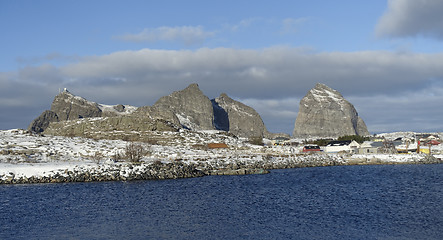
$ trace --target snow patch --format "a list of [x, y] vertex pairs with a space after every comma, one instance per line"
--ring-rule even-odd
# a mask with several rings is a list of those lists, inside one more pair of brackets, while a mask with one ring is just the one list
[[124, 107], [124, 111], [122, 112], [117, 111], [116, 108], [119, 105], [112, 105], [98, 104], [99, 109], [103, 112], [111, 112], [120, 115], [127, 115], [132, 113], [138, 109], [139, 108], [134, 106], [128, 105], [123, 105]]

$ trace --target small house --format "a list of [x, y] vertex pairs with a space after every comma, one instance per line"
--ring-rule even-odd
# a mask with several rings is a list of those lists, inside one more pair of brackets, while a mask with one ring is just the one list
[[289, 142], [290, 139], [285, 137], [277, 137], [271, 140], [272, 145], [290, 145]]
[[382, 145], [381, 142], [378, 142], [366, 141], [362, 143], [359, 148], [358, 151], [359, 154], [377, 154], [378, 152], [378, 148], [383, 146]]
[[354, 140], [349, 144], [349, 148], [350, 147], [352, 153], [356, 153], [358, 152], [358, 148], [360, 148], [360, 144]]
[[325, 152], [330, 153], [347, 152], [351, 152], [351, 146], [350, 148], [351, 141], [349, 140], [347, 141], [333, 141], [329, 142], [325, 148], [324, 147]]
[[320, 152], [321, 150], [319, 146], [317, 145], [307, 145], [303, 147], [302, 151], [303, 153], [314, 152]]

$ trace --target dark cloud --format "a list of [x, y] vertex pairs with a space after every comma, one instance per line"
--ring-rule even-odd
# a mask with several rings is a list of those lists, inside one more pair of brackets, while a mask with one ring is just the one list
[[[41, 112], [49, 107], [53, 97], [65, 87], [75, 94], [100, 103], [111, 104], [151, 105], [160, 97], [184, 88], [191, 83], [198, 83], [203, 92], [210, 98], [214, 98], [223, 92], [252, 106], [261, 114], [269, 130], [277, 132], [292, 132], [299, 101], [318, 81], [340, 91], [346, 98], [357, 99], [353, 103], [366, 121], [370, 131], [380, 131], [386, 126], [395, 126], [384, 116], [385, 111], [399, 117], [396, 121], [406, 123], [394, 125], [420, 129], [438, 127], [429, 120], [428, 126], [414, 122], [408, 124], [417, 111], [423, 114], [433, 111], [433, 118], [443, 119], [443, 112], [437, 109], [420, 107], [416, 102], [421, 99], [421, 95], [433, 91], [435, 96], [443, 87], [440, 83], [443, 78], [443, 54], [421, 54], [374, 51], [345, 53], [341, 52], [316, 52], [297, 48], [277, 47], [260, 50], [254, 50], [219, 48], [213, 49], [204, 48], [194, 51], [157, 50], [145, 49], [138, 51], [123, 51], [101, 56], [87, 57], [76, 63], [57, 67], [50, 65], [27, 67], [13, 73], [0, 73], [0, 92], [6, 101], [0, 101], [0, 111], [6, 111], [16, 102], [14, 106], [23, 112], [16, 110], [17, 127], [27, 126], [32, 119], [25, 117], [25, 109], [36, 109]], [[389, 99], [405, 96], [406, 93], [414, 93], [397, 106], [389, 103]], [[408, 103], [413, 107], [407, 108]]]
[[443, 108], [440, 106], [443, 101], [443, 88], [435, 86], [429, 88], [417, 91], [409, 91], [402, 94], [394, 96], [384, 95], [379, 95], [371, 97], [351, 97], [349, 100], [356, 106], [358, 111], [364, 120], [368, 123], [373, 132], [378, 133], [382, 132], [403, 131], [442, 131]]
[[388, 8], [385, 14], [380, 19], [376, 27], [376, 34], [381, 37], [413, 37], [421, 35], [423, 36], [436, 38], [443, 41], [443, 1], [439, 0], [388, 0]]

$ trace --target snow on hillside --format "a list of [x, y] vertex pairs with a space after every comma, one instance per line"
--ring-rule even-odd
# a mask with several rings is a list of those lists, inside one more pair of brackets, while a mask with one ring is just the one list
[[117, 108], [118, 105], [112, 105], [98, 104], [98, 106], [102, 112], [110, 112], [121, 115], [128, 115], [132, 113], [138, 109], [137, 107], [129, 105], [120, 105], [124, 107], [123, 111], [118, 111]]
[[[383, 137], [388, 140], [392, 141], [396, 139], [403, 138], [408, 138], [415, 139], [417, 136], [422, 134], [423, 133], [411, 132], [393, 132], [391, 133], [382, 133], [375, 135], [378, 137]], [[438, 137], [441, 139], [443, 139], [443, 133], [441, 132], [435, 132], [431, 133], [426, 133], [437, 137]]]
[[[99, 140], [77, 137], [43, 136], [29, 133], [24, 130], [14, 129], [12, 130], [0, 131], [0, 176], [13, 174], [17, 176], [42, 176], [58, 169], [66, 169], [70, 170], [76, 167], [92, 167], [96, 166], [98, 161], [97, 157], [98, 155], [100, 164], [107, 164], [116, 154], [123, 155], [128, 142], [120, 140]], [[217, 142], [221, 142], [225, 143], [229, 146], [235, 146], [235, 148], [249, 148], [253, 149], [241, 140], [218, 133], [220, 131], [210, 131], [192, 132], [184, 130], [178, 132], [162, 132], [161, 134], [170, 141], [165, 145], [161, 145], [141, 143], [150, 153], [141, 160], [148, 162], [153, 162], [158, 160], [165, 161], [174, 161], [179, 159], [187, 161], [195, 161], [211, 159], [224, 158], [228, 153], [222, 150], [208, 150], [204, 147], [206, 143]]]
[[[182, 129], [178, 132], [158, 132], [165, 140], [160, 143], [140, 143], [150, 153], [142, 158], [142, 162], [149, 163], [162, 162], [166, 163], [179, 161], [187, 164], [194, 163], [204, 163], [217, 168], [240, 163], [249, 164], [256, 162], [264, 162], [268, 161], [275, 166], [286, 167], [288, 162], [299, 163], [316, 161], [320, 163], [324, 161], [332, 161], [338, 164], [355, 161], [359, 163], [379, 163], [380, 161], [389, 163], [410, 162], [423, 158], [423, 155], [414, 154], [410, 155], [341, 155], [335, 154], [299, 155], [302, 147], [280, 146], [269, 146], [265, 147], [248, 144], [246, 139], [237, 138], [220, 131], [190, 131]], [[0, 180], [13, 176], [17, 177], [46, 176], [52, 175], [56, 172], [65, 172], [77, 169], [96, 171], [114, 166], [117, 156], [123, 156], [128, 142], [121, 140], [99, 140], [77, 137], [45, 136], [30, 133], [24, 130], [15, 129], [0, 131]], [[230, 148], [226, 149], [209, 149], [207, 143], [224, 143]]]

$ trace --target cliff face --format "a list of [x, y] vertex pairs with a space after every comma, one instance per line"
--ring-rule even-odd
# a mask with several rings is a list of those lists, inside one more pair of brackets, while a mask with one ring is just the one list
[[29, 131], [36, 132], [38, 133], [42, 132], [48, 127], [51, 122], [58, 122], [58, 117], [56, 113], [52, 111], [48, 110], [46, 110], [38, 117], [32, 121], [28, 128]]
[[211, 101], [203, 93], [199, 88], [197, 84], [192, 84], [183, 90], [174, 92], [167, 96], [162, 97], [152, 106], [162, 111], [169, 111], [175, 114], [183, 127], [193, 130], [211, 130], [215, 129], [213, 125], [213, 117], [214, 115]]
[[47, 127], [43, 133], [50, 135], [73, 136], [86, 137], [98, 139], [126, 139], [135, 141], [150, 140], [146, 139], [145, 132], [154, 131], [178, 131], [177, 125], [175, 125], [170, 122], [163, 119], [155, 118], [143, 118], [127, 115], [125, 116], [119, 116], [100, 118], [86, 118], [74, 120], [69, 120], [58, 122], [53, 122]]
[[214, 122], [216, 127], [221, 130], [228, 131], [238, 136], [245, 137], [254, 137], [258, 136], [262, 137], [266, 135], [267, 131], [265, 126], [259, 114], [252, 108], [240, 102], [234, 100], [229, 97], [223, 93], [218, 97], [212, 100], [213, 105], [214, 109]]
[[309, 91], [304, 98], [300, 101], [300, 105], [298, 115], [296, 119], [293, 134], [294, 137], [302, 138], [315, 137], [337, 137], [347, 135], [369, 135], [369, 133], [364, 122], [359, 116], [353, 105], [346, 100], [339, 92], [323, 84], [317, 84], [314, 88]]

